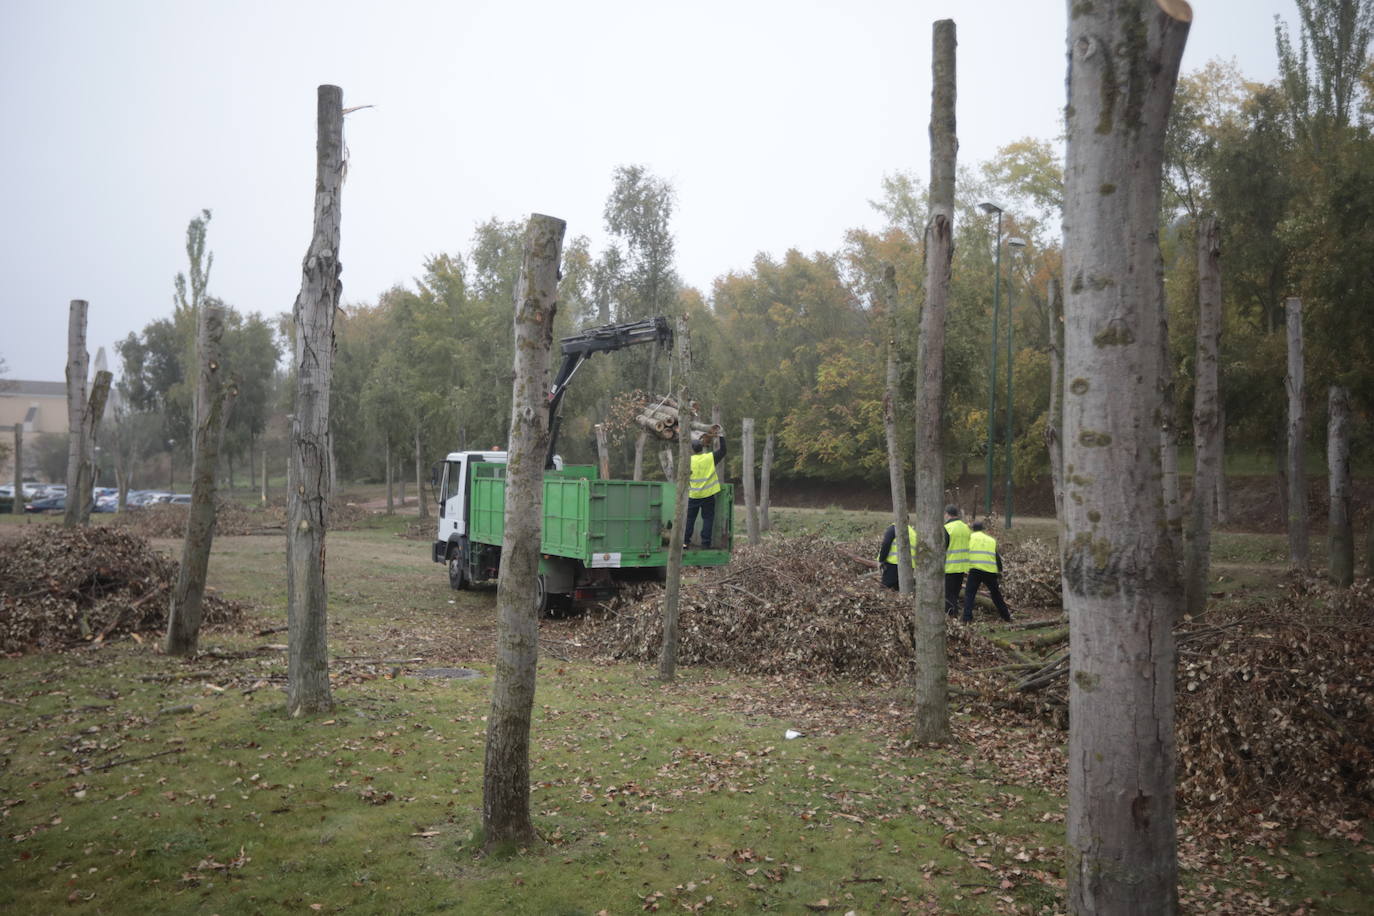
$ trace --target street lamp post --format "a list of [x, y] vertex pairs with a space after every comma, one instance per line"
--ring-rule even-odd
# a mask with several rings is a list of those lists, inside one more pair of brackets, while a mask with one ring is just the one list
[[[1008, 530], [1012, 527], [1013, 467], [1013, 441], [1014, 437], [1013, 424], [1013, 337], [1014, 285], [1009, 283], [1008, 290], [1008, 309], [1006, 343], [1006, 370], [1007, 376], [1005, 445], [1006, 449], [1005, 470], [1005, 526]], [[1027, 242], [1023, 239], [1015, 237], [1007, 239], [1006, 244], [1016, 250], [1025, 249]]]
[[1003, 208], [992, 202], [979, 203], [979, 208], [986, 214], [997, 213], [994, 297], [994, 309], [990, 350], [989, 381], [989, 397], [984, 515], [991, 515], [994, 472], [995, 441], [996, 390], [998, 351], [997, 343], [998, 329], [1000, 322], [1000, 287], [1001, 275], [1000, 266]]

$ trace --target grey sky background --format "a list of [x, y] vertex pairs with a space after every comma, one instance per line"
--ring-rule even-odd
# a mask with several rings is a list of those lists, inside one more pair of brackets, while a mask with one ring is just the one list
[[[315, 86], [340, 84], [347, 106], [372, 104], [345, 121], [350, 168], [343, 199], [342, 258], [345, 302], [364, 302], [420, 274], [427, 255], [468, 250], [474, 225], [487, 219], [522, 220], [533, 210], [558, 216], [600, 248], [605, 240], [601, 212], [616, 165], [641, 163], [676, 187], [677, 264], [683, 281], [709, 294], [715, 277], [748, 267], [757, 252], [835, 251], [849, 228], [881, 224], [870, 206], [886, 173], [927, 174], [931, 22], [954, 17], [958, 27], [958, 124], [961, 166], [989, 159], [999, 146], [1025, 136], [1056, 138], [1064, 99], [1066, 3], [1059, 0], [698, 0], [688, 5], [636, 0], [454, 0], [450, 2], [258, 0], [0, 0], [0, 352], [12, 378], [62, 380], [69, 299], [90, 300], [89, 350], [105, 346], [117, 371], [113, 342], [170, 313], [174, 274], [185, 269], [185, 224], [204, 207], [213, 211], [208, 244], [215, 258], [209, 290], [243, 312], [289, 312], [300, 283], [300, 262], [312, 229]], [[1247, 78], [1266, 81], [1275, 76], [1273, 15], [1297, 28], [1294, 0], [1196, 0], [1184, 71], [1216, 58], [1234, 58]]]

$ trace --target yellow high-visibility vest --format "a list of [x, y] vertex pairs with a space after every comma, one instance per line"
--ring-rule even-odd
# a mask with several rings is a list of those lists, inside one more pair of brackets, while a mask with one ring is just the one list
[[968, 550], [971, 530], [967, 524], [961, 519], [954, 519], [946, 523], [944, 527], [949, 536], [949, 542], [945, 557], [944, 573], [949, 574], [959, 574], [966, 573], [970, 567]]
[[721, 488], [716, 470], [714, 458], [712, 452], [703, 452], [691, 456], [689, 495], [693, 499], [705, 498], [720, 492]]
[[[899, 552], [899, 539], [894, 529], [894, 537], [885, 562], [894, 565], [898, 564]], [[916, 536], [913, 528], [908, 525], [908, 538], [909, 554], [913, 570], [915, 565], [915, 558]]]
[[994, 538], [982, 531], [971, 532], [968, 548], [970, 568], [994, 574], [1000, 573], [997, 561], [997, 553], [996, 542]]

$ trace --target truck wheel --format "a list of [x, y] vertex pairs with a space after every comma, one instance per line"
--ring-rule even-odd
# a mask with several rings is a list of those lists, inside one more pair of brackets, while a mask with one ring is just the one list
[[451, 589], [460, 590], [469, 588], [471, 583], [467, 573], [466, 558], [462, 551], [451, 550], [448, 561], [448, 572]]
[[535, 605], [537, 616], [542, 618], [550, 616], [551, 601], [547, 586], [546, 576], [542, 575], [536, 576], [535, 597]]

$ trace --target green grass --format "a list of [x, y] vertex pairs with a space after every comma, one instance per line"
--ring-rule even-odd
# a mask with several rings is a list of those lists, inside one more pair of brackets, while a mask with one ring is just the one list
[[[1039, 784], [1002, 772], [973, 745], [913, 750], [902, 740], [900, 712], [910, 698], [845, 684], [778, 683], [689, 668], [669, 687], [641, 667], [556, 658], [558, 641], [578, 638], [573, 623], [546, 624], [532, 730], [532, 811], [542, 842], [500, 857], [479, 853], [485, 718], [489, 704], [494, 591], [452, 592], [425, 542], [396, 537], [404, 522], [379, 518], [374, 527], [331, 533], [328, 546], [335, 711], [313, 720], [288, 719], [281, 693], [285, 634], [206, 633], [201, 646], [230, 657], [177, 661], [132, 640], [68, 653], [0, 660], [0, 795], [5, 849], [0, 854], [0, 910], [17, 913], [438, 912], [466, 913], [807, 912], [806, 905], [846, 912], [1032, 913], [1062, 911], [1063, 798]], [[1182, 874], [1188, 893], [1209, 886], [1263, 894], [1288, 911], [1310, 896], [1336, 911], [1359, 911], [1374, 887], [1369, 846], [1303, 835], [1269, 853], [1238, 847], [1227, 862], [1208, 861]], [[284, 623], [284, 569], [281, 537], [218, 537], [209, 575], [215, 588], [251, 603], [258, 626]], [[882, 513], [778, 511], [779, 530], [878, 537]], [[425, 666], [467, 666], [484, 673], [478, 680], [442, 680], [417, 676]], [[954, 714], [962, 735], [990, 729], [973, 702]], [[1017, 732], [997, 725], [998, 741], [1016, 742]], [[788, 727], [808, 734], [789, 742]]]

